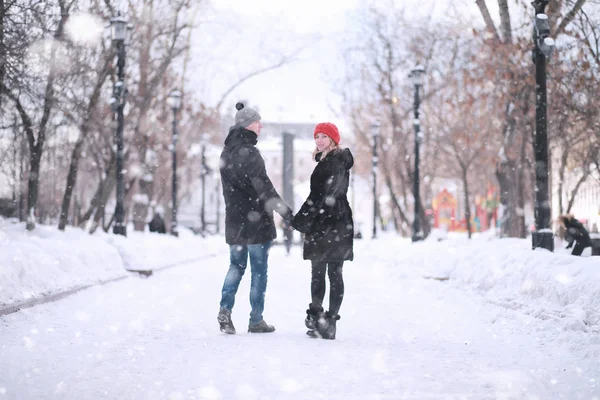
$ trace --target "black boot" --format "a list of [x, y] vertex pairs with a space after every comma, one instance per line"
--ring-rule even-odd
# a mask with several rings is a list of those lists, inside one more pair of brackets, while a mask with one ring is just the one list
[[309, 309], [305, 310], [307, 315], [305, 321], [305, 325], [308, 329], [312, 330], [316, 329], [316, 325], [317, 321], [321, 316], [324, 312], [323, 307], [314, 307], [312, 303], [310, 304], [309, 305]]
[[339, 315], [333, 315], [328, 311], [323, 314], [317, 321], [316, 330], [317, 335], [323, 339], [327, 339], [334, 340], [336, 336], [336, 324], [340, 317]]

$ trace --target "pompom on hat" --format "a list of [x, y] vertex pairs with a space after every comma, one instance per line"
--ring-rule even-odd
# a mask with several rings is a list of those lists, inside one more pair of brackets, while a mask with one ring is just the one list
[[314, 132], [314, 138], [318, 133], [322, 133], [326, 135], [338, 146], [340, 141], [340, 136], [337, 126], [332, 123], [328, 122], [324, 122], [316, 125]]
[[246, 127], [257, 121], [261, 120], [261, 116], [256, 110], [249, 107], [245, 107], [244, 103], [238, 102], [236, 105], [236, 109], [238, 110], [235, 115], [235, 125], [237, 126]]

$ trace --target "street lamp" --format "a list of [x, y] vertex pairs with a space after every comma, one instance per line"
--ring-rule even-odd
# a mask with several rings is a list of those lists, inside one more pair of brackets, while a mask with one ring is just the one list
[[124, 118], [123, 114], [127, 93], [124, 81], [125, 53], [125, 42], [128, 35], [129, 27], [126, 19], [119, 14], [111, 20], [111, 32], [112, 40], [117, 49], [117, 80], [114, 84], [113, 89], [113, 96], [111, 99], [111, 105], [117, 124], [115, 136], [116, 152], [116, 205], [114, 215], [115, 222], [113, 228], [113, 233], [126, 236], [125, 212], [124, 205], [125, 189], [123, 172], [124, 168], [124, 149], [123, 138]]
[[421, 139], [420, 134], [420, 124], [419, 113], [420, 99], [419, 95], [420, 89], [423, 85], [425, 71], [423, 67], [418, 64], [410, 73], [409, 77], [415, 89], [414, 94], [414, 121], [415, 147], [414, 170], [414, 187], [413, 191], [414, 197], [414, 216], [412, 241], [415, 242], [423, 239], [420, 223], [419, 209], [420, 203], [420, 179], [419, 166], [420, 162], [419, 157], [419, 148]]
[[171, 235], [178, 236], [177, 211], [177, 166], [176, 149], [178, 136], [177, 129], [177, 115], [181, 105], [181, 92], [178, 90], [173, 90], [169, 95], [167, 101], [173, 111], [172, 134], [172, 142], [171, 146], [172, 158], [172, 210], [171, 231]]
[[532, 248], [543, 248], [553, 251], [554, 247], [553, 233], [550, 228], [551, 214], [549, 198], [548, 171], [547, 111], [546, 68], [546, 58], [550, 56], [554, 49], [555, 43], [553, 39], [549, 37], [550, 33], [550, 26], [545, 10], [549, 0], [537, 0], [532, 2], [535, 9], [535, 18], [533, 34], [534, 47], [533, 52], [533, 61], [535, 65], [536, 93], [536, 111], [535, 116], [536, 131], [534, 148], [536, 165], [535, 172], [536, 178], [535, 197], [535, 224], [536, 230], [532, 234]]
[[379, 121], [374, 121], [371, 126], [372, 134], [373, 138], [372, 159], [372, 168], [373, 190], [373, 229], [372, 238], [375, 239], [377, 238], [377, 214], [378, 206], [377, 195], [377, 176], [378, 156], [377, 151], [379, 131], [380, 124]]
[[209, 172], [206, 163], [206, 146], [209, 139], [209, 135], [207, 133], [203, 133], [201, 139], [202, 148], [201, 151], [201, 183], [202, 187], [201, 210], [201, 233], [204, 237], [206, 230], [205, 208], [206, 202], [206, 177]]

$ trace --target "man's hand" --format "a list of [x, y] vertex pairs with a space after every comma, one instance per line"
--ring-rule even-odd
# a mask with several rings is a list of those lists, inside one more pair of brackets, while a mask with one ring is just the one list
[[284, 230], [290, 230], [294, 229], [292, 227], [291, 219], [284, 219], [282, 223], [282, 226]]
[[570, 241], [572, 242], [569, 242], [567, 247], [565, 248], [568, 249], [569, 249], [573, 246], [574, 242], [575, 241]]

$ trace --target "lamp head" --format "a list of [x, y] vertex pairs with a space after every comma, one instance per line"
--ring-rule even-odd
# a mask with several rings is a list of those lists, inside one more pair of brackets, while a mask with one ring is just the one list
[[423, 84], [425, 71], [424, 67], [419, 64], [414, 67], [409, 76], [413, 85], [418, 86], [422, 86]]
[[128, 25], [127, 20], [119, 14], [110, 20], [111, 36], [113, 41], [125, 41], [127, 37], [128, 29]]
[[544, 14], [541, 13], [536, 15], [535, 22], [535, 26], [536, 34], [540, 37], [544, 37], [549, 35], [550, 33], [550, 27], [548, 19], [548, 15]]
[[375, 136], [375, 137], [379, 135], [379, 132], [380, 122], [377, 120], [371, 124], [371, 128], [373, 136]]
[[181, 107], [181, 93], [179, 90], [175, 89], [173, 90], [172, 90], [168, 97], [167, 101], [169, 105], [172, 109], [177, 110]]

